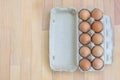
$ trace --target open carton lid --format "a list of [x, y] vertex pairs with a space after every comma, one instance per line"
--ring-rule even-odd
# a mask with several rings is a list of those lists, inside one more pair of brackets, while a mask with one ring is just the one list
[[77, 22], [77, 11], [73, 8], [53, 8], [51, 11], [50, 28], [50, 43], [49, 41], [50, 45], [49, 49], [50, 51], [50, 65], [51, 69], [55, 70], [56, 71], [74, 71], [76, 70], [78, 66], [77, 59], [77, 55], [78, 51], [77, 46], [77, 29], [78, 31]]

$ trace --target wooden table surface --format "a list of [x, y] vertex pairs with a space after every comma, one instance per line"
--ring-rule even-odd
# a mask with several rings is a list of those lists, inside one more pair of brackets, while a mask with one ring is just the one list
[[[120, 0], [0, 0], [0, 80], [120, 80], [120, 57], [119, 59], [120, 53], [120, 5]], [[78, 70], [72, 73], [68, 72], [55, 72], [50, 69], [49, 62], [49, 42], [48, 44], [49, 38], [49, 16], [51, 8], [56, 7], [70, 7], [72, 6], [78, 9], [82, 8], [95, 7], [102, 9], [107, 15], [111, 16], [114, 32], [114, 52], [113, 56], [114, 60], [112, 65], [106, 65], [104, 70], [103, 71], [93, 72], [89, 72], [83, 73]]]

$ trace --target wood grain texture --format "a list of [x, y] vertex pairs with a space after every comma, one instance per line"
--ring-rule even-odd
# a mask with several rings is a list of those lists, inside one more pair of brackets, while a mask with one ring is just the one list
[[21, 3], [22, 3], [21, 1], [13, 0], [6, 6], [9, 6], [9, 13], [10, 17], [9, 15], [10, 18], [9, 22], [11, 23], [9, 29], [10, 27], [10, 50], [11, 48], [10, 52], [11, 50], [10, 57], [10, 80], [20, 80], [21, 78], [21, 58], [23, 51], [23, 28], [22, 24], [23, 26], [23, 20], [22, 22], [23, 18], [23, 12]]
[[114, 50], [114, 55], [113, 53], [114, 59], [113, 58], [114, 64], [113, 62], [112, 67], [110, 67], [112, 71], [111, 70], [112, 73], [110, 74], [114, 76], [111, 76], [112, 80], [117, 79], [115, 80], [119, 80], [120, 78], [119, 73], [120, 75], [120, 70], [118, 70], [120, 66], [120, 57], [119, 59], [120, 53], [119, 55], [120, 51], [119, 48], [120, 50], [120, 45], [119, 40], [120, 42], [120, 37], [118, 37], [118, 35], [120, 32], [120, 25], [116, 25], [118, 26], [115, 26], [114, 30], [115, 30], [114, 36], [115, 34], [115, 39], [114, 43], [115, 41]]
[[[114, 1], [113, 0], [109, 0], [109, 4], [108, 1], [104, 0], [104, 8], [105, 14], [109, 15], [112, 19], [111, 20], [113, 25], [116, 23], [113, 21], [115, 21], [115, 17], [113, 17], [117, 14], [114, 14], [114, 9], [115, 11], [114, 5]], [[115, 26], [112, 26], [112, 28], [113, 27]]]
[[0, 20], [0, 80], [9, 80], [10, 76], [10, 24], [12, 24], [8, 21], [10, 20], [9, 17], [10, 19], [9, 15], [10, 16], [6, 11], [8, 10], [9, 12], [9, 8], [8, 7], [10, 6], [7, 6], [8, 2], [7, 4], [7, 0], [3, 0], [5, 1], [0, 1], [0, 15], [1, 13]]
[[43, 15], [42, 21], [43, 19], [42, 25], [43, 23], [42, 30], [47, 30], [47, 32], [49, 28], [50, 16], [50, 11], [53, 6], [53, 0], [43, 0], [44, 2], [43, 1], [44, 5], [43, 10], [43, 14], [42, 17]]
[[[120, 3], [120, 0], [114, 0], [114, 8], [115, 20], [115, 24], [118, 25], [120, 24], [120, 15], [119, 17], [120, 11], [120, 5], [119, 7]], [[112, 8], [112, 7], [111, 6], [111, 8]]]
[[[120, 53], [120, 49], [119, 51], [120, 45], [120, 37], [118, 36], [120, 33], [120, 16], [119, 18], [120, 10], [120, 5], [119, 7], [120, 1], [118, 0], [68, 0], [0, 0], [0, 80], [120, 80], [120, 75], [119, 77], [120, 71], [119, 69], [120, 65], [120, 57], [119, 59]], [[65, 7], [63, 8], [70, 7], [74, 7], [78, 9], [78, 10], [82, 8], [92, 8], [96, 7], [102, 9], [107, 15], [111, 16], [112, 23], [113, 25], [112, 26], [114, 30], [114, 40], [115, 46], [114, 44], [113, 64], [111, 65], [106, 65], [103, 71], [93, 72], [87, 72], [83, 73], [78, 70], [74, 72], [57, 72], [53, 71], [50, 69], [49, 60], [49, 28], [50, 14], [50, 10], [54, 7]]]
[[32, 0], [32, 49], [31, 64], [31, 80], [43, 80], [42, 69], [42, 62], [43, 64], [42, 59], [42, 46], [41, 42], [42, 44], [42, 39], [41, 38], [43, 37], [40, 37], [42, 34], [41, 30], [42, 32], [42, 24], [43, 20], [42, 22], [43, 9], [44, 3], [43, 5], [43, 0]]
[[23, 7], [24, 12], [23, 15], [23, 26], [22, 24], [23, 28], [23, 34], [24, 32], [23, 39], [23, 44], [22, 42], [23, 46], [22, 45], [23, 50], [21, 56], [21, 67], [20, 65], [21, 69], [21, 80], [30, 80], [31, 78], [31, 61], [32, 47], [32, 39], [31, 41], [32, 37], [31, 34], [32, 34], [31, 30], [32, 32], [32, 16], [27, 15], [29, 14], [32, 15], [32, 8], [31, 10], [32, 6], [32, 3], [30, 1], [32, 0], [27, 0], [25, 1], [21, 1], [24, 2]]

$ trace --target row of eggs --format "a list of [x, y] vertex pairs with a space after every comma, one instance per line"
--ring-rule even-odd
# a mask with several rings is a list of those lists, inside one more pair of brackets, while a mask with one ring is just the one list
[[[103, 66], [104, 65], [104, 61], [100, 58], [103, 54], [104, 50], [103, 49], [100, 45], [102, 44], [103, 40], [103, 35], [100, 33], [103, 29], [103, 25], [101, 21], [100, 20], [102, 19], [103, 15], [102, 11], [99, 9], [96, 8], [92, 10], [94, 11], [90, 12], [90, 11], [86, 9], [82, 9], [79, 13], [79, 17], [82, 21], [79, 25], [79, 30], [83, 33], [79, 36], [79, 40], [82, 45], [83, 43], [83, 46], [79, 49], [79, 53], [81, 57], [84, 57], [80, 60], [79, 64], [80, 68], [85, 71], [89, 70], [90, 67], [92, 67], [96, 70], [100, 70]], [[87, 21], [90, 17], [94, 18], [95, 21], [91, 24]], [[94, 43], [95, 45], [91, 50], [91, 48], [87, 46], [90, 42]], [[92, 56], [96, 57], [95, 58], [95, 59], [91, 61], [87, 58], [92, 54]], [[87, 33], [91, 30], [93, 30], [95, 32], [92, 36], [89, 34]]]

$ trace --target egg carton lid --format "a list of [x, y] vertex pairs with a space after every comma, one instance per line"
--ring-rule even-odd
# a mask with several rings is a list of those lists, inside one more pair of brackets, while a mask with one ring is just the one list
[[[78, 56], [79, 52], [79, 47], [77, 46], [79, 41], [78, 38], [78, 12], [75, 8], [69, 7], [71, 8], [53, 8], [51, 11], [50, 17], [50, 21], [49, 38], [49, 54], [50, 66], [52, 70], [57, 71], [68, 71], [72, 72], [76, 70], [79, 66]], [[106, 27], [106, 31], [105, 35], [106, 39], [105, 40], [106, 44], [105, 44], [106, 46], [104, 63], [107, 64], [111, 64], [112, 62], [113, 45], [113, 33], [112, 31], [110, 17], [106, 15], [104, 15], [104, 24], [102, 24]]]

